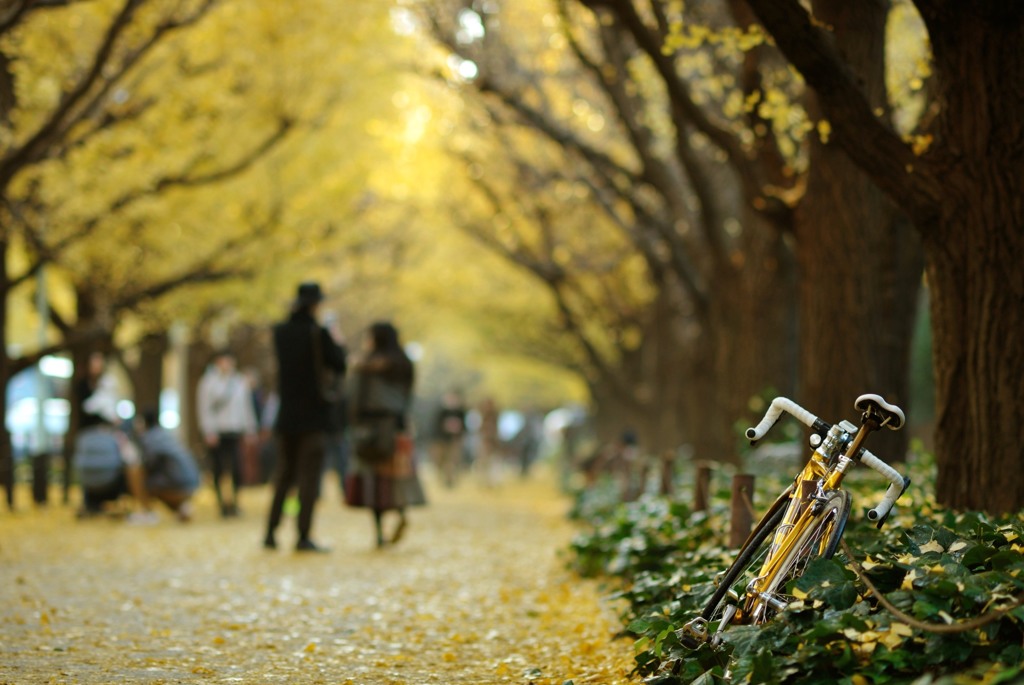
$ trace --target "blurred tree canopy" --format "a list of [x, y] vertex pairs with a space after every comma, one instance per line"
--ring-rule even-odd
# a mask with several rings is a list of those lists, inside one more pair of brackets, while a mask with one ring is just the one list
[[[446, 249], [448, 232], [409, 222], [395, 179], [405, 173], [400, 156], [421, 134], [420, 110], [407, 107], [398, 66], [416, 58], [392, 26], [391, 2], [376, 1], [345, 8], [334, 2], [311, 2], [294, 9], [275, 2], [130, 0], [121, 2], [5, 2], [0, 37], [3, 114], [0, 132], [0, 184], [4, 261], [15, 269], [0, 278], [3, 307], [14, 299], [23, 317], [13, 336], [28, 353], [4, 361], [7, 377], [49, 351], [67, 349], [81, 361], [91, 348], [122, 349], [155, 335], [165, 338], [172, 322], [186, 322], [202, 337], [244, 322], [260, 325], [284, 315], [297, 282], [313, 277], [323, 281], [350, 337], [375, 317], [413, 316], [422, 305], [417, 289], [430, 283], [435, 249]], [[38, 349], [33, 317], [25, 317], [44, 270], [50, 343]], [[545, 400], [555, 404], [567, 395], [581, 397], [570, 378]], [[436, 179], [427, 168], [408, 171], [409, 186]], [[468, 290], [487, 289], [489, 274], [481, 274]]]
[[[645, 244], [654, 244], [669, 280], [659, 281], [655, 260], [645, 260], [651, 290], [674, 300], [656, 319], [690, 325], [696, 335], [672, 340], [679, 356], [692, 364], [680, 374], [702, 405], [665, 405], [662, 395], [650, 406], [682, 421], [699, 416], [697, 431], [685, 431], [704, 456], [715, 456], [723, 431], [711, 419], [737, 403], [702, 382], [701, 371], [713, 373], [709, 384], [739, 389], [767, 364], [743, 362], [753, 340], [770, 349], [798, 350], [797, 372], [770, 364], [777, 378], [799, 377], [798, 400], [830, 419], [847, 413], [850, 399], [868, 388], [907, 404], [910, 345], [923, 263], [927, 265], [934, 339], [940, 502], [1003, 511], [1020, 508], [1022, 488], [997, 488], [1000, 475], [1012, 467], [1020, 440], [1020, 322], [1022, 286], [1014, 265], [1022, 249], [1017, 191], [1019, 136], [1020, 97], [997, 86], [1022, 63], [1014, 51], [1024, 13], [1001, 2], [964, 6], [928, 0], [906, 3], [793, 2], [664, 2], [640, 0], [593, 0], [516, 3], [424, 0], [416, 5], [423, 28], [446, 53], [444, 80], [479, 107], [490, 140], [513, 139], [504, 149], [517, 168], [548, 181], [538, 185], [548, 192], [569, 178], [583, 178], [591, 208], [633, 230], [632, 249], [646, 257]], [[796, 264], [796, 293], [786, 292], [783, 279], [735, 289], [771, 262], [736, 238], [779, 233]], [[755, 298], [769, 307], [778, 298], [797, 301], [798, 346], [784, 344], [787, 326], [745, 326], [734, 317]], [[495, 180], [509, 177], [492, 155], [467, 166], [468, 174], [489, 177], [483, 193], [501, 213], [523, 216], [523, 205], [538, 205], [538, 193], [516, 189], [496, 202]], [[604, 349], [615, 353], [602, 366], [622, 371], [629, 363], [624, 344], [602, 347], [570, 324], [587, 359]], [[517, 142], [526, 130], [557, 146], [568, 158], [552, 172], [537, 149]], [[532, 272], [558, 296], [568, 278], [546, 263]], [[500, 237], [492, 242], [518, 263], [538, 263], [510, 253]], [[677, 380], [662, 371], [653, 375], [665, 385]], [[700, 425], [720, 437], [700, 440]], [[527, 234], [544, 225], [538, 211]], [[644, 345], [656, 339], [645, 330]]]
[[[605, 2], [543, 1], [516, 4], [428, 0], [412, 4], [411, 14], [441, 53], [433, 74], [442, 91], [456, 96], [461, 118], [439, 134], [486, 206], [476, 214], [452, 212], [464, 229], [545, 284], [558, 304], [561, 328], [575, 340], [577, 362], [608, 419], [639, 429], [646, 445], [658, 449], [690, 441], [704, 458], [736, 459], [731, 425], [767, 387], [796, 397], [825, 416], [846, 416], [853, 398], [870, 388], [906, 405], [909, 396], [908, 362], [921, 265], [912, 233], [878, 191], [845, 157], [827, 154], [828, 121], [818, 121], [813, 100], [741, 2]], [[906, 64], [886, 70], [884, 35], [866, 44], [863, 61], [874, 77], [876, 97], [911, 127], [921, 109], [919, 66], [903, 32], [896, 43]], [[604, 264], [632, 264], [629, 281], [615, 281]], [[847, 41], [859, 46], [868, 30], [851, 20]], [[618, 236], [613, 244], [594, 238], [600, 229]], [[905, 437], [885, 448], [898, 455], [905, 451]], [[868, 18], [884, 27], [887, 15], [877, 12]], [[893, 287], [875, 288], [881, 273]], [[596, 277], [599, 289], [581, 285]], [[840, 362], [848, 373], [831, 372]]]

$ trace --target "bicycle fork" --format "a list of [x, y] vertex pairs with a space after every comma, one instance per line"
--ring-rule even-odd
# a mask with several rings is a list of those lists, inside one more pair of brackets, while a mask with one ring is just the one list
[[676, 633], [682, 644], [692, 649], [696, 649], [700, 644], [708, 643], [713, 647], [718, 647], [722, 642], [724, 631], [732, 622], [739, 609], [740, 596], [734, 591], [730, 589], [728, 595], [730, 602], [724, 606], [715, 634], [709, 634], [708, 627], [708, 621], [702, 616], [695, 617], [682, 626]]

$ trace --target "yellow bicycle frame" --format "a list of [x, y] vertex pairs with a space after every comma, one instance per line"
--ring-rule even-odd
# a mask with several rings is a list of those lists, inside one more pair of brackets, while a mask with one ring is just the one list
[[810, 459], [795, 480], [793, 492], [786, 512], [776, 532], [760, 571], [749, 587], [744, 605], [744, 613], [749, 617], [757, 607], [765, 602], [763, 595], [766, 589], [771, 587], [784, 562], [813, 520], [816, 513], [809, 504], [818, 493], [839, 490], [846, 473], [853, 461], [849, 455], [856, 455], [870, 430], [867, 426], [861, 426], [845, 451], [839, 455], [836, 462], [831, 468], [817, 451], [813, 452]]

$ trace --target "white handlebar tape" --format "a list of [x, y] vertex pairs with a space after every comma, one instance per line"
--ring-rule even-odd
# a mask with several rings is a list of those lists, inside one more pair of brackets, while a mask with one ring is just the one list
[[813, 425], [818, 418], [788, 398], [782, 397], [777, 397], [773, 401], [762, 419], [756, 427], [746, 429], [746, 436], [749, 440], [754, 441], [761, 439], [767, 432], [779, 419], [784, 410], [809, 427]]
[[862, 454], [860, 462], [872, 469], [890, 481], [890, 485], [887, 489], [882, 501], [879, 505], [867, 513], [868, 519], [872, 521], [883, 519], [888, 514], [895, 502], [904, 490], [905, 484], [903, 476], [895, 469], [865, 449]]

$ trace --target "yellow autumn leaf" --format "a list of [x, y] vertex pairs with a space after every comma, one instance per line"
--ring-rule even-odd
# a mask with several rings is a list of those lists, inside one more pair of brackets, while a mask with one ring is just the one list
[[820, 120], [817, 125], [817, 132], [822, 143], [823, 144], [828, 144], [831, 132], [831, 124], [826, 120]]
[[924, 545], [921, 546], [920, 549], [922, 553], [935, 552], [941, 553], [945, 551], [944, 547], [937, 541], [933, 539]]
[[793, 588], [793, 595], [795, 599], [802, 600], [807, 599], [808, 595], [807, 593], [803, 591], [798, 588]]
[[890, 630], [882, 634], [877, 641], [886, 646], [888, 649], [893, 650], [905, 641], [904, 637]]
[[961, 550], [967, 547], [967, 543], [961, 540], [952, 544], [948, 549], [949, 552], [956, 552]]
[[895, 622], [889, 625], [889, 632], [905, 637], [910, 637], [913, 633], [913, 629], [907, 624], [899, 622]]
[[855, 646], [857, 653], [865, 657], [870, 656], [878, 645], [878, 641], [872, 640], [873, 641], [860, 643]]
[[913, 152], [916, 156], [920, 156], [928, 150], [933, 140], [933, 135], [915, 135], [910, 138], [910, 141]]

